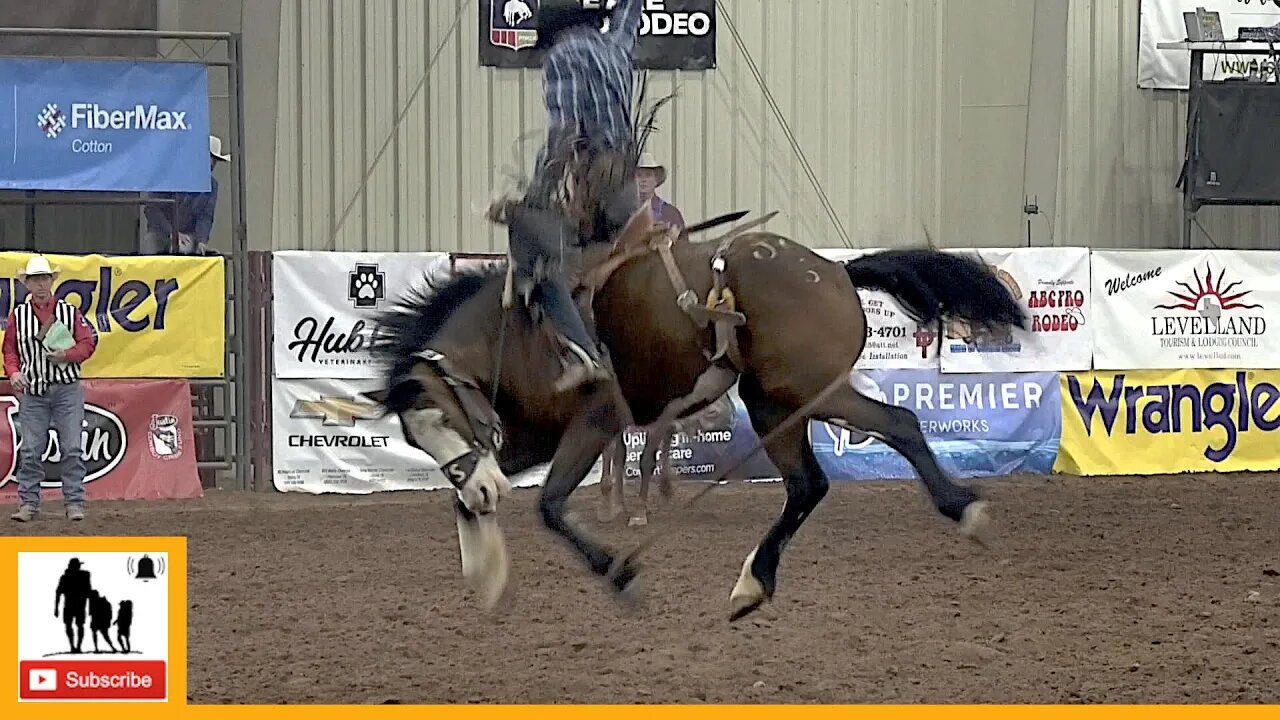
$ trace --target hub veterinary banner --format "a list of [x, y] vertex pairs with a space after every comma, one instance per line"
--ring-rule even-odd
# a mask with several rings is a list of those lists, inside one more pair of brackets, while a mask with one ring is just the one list
[[[274, 485], [277, 490], [291, 492], [365, 494], [380, 491], [438, 489], [452, 488], [433, 458], [405, 441], [401, 424], [395, 414], [383, 415], [380, 408], [360, 394], [382, 387], [378, 380], [315, 379], [275, 380], [273, 384], [272, 432]], [[541, 474], [531, 472], [512, 479], [513, 485], [524, 487], [541, 485]]]
[[208, 77], [204, 64], [191, 62], [140, 62], [61, 59], [0, 59], [0, 189], [30, 190], [160, 192], [206, 192], [210, 190]]
[[1280, 469], [1280, 433], [1280, 370], [1215, 370], [1189, 369], [1075, 373], [1062, 375], [1062, 447], [1054, 471], [1079, 475], [1150, 474], [1193, 472], [1270, 471]]
[[[938, 368], [939, 335], [936, 326], [923, 326], [909, 317], [894, 297], [882, 291], [858, 288], [858, 292], [866, 318], [866, 346], [854, 367], [861, 369], [892, 368]], [[841, 263], [879, 250], [824, 250], [815, 251], [830, 260]]]
[[[1240, 27], [1267, 27], [1280, 23], [1280, 7], [1267, 0], [1140, 0], [1139, 49], [1137, 63], [1137, 83], [1140, 88], [1187, 90], [1189, 86], [1190, 50], [1158, 50], [1158, 43], [1186, 42], [1187, 33], [1182, 13], [1195, 11], [1198, 6], [1219, 13], [1224, 39], [1237, 38]], [[1269, 74], [1275, 66], [1274, 58], [1267, 55], [1215, 54], [1204, 56], [1204, 79], [1222, 80], [1248, 76], [1253, 73]]]
[[[134, 381], [128, 380], [85, 380], [85, 423], [81, 438], [81, 454], [86, 466], [86, 496], [91, 500], [195, 498], [202, 496], [194, 442], [190, 385], [185, 380]], [[5, 473], [0, 481], [0, 501], [15, 502], [17, 490], [17, 452], [21, 445], [20, 431], [22, 395], [16, 395], [7, 380], [0, 383], [0, 468]], [[56, 432], [51, 431], [43, 456], [46, 480], [43, 484], [45, 499], [61, 501], [61, 444]]]
[[[704, 70], [716, 67], [716, 0], [633, 0], [644, 4], [642, 24], [635, 54], [637, 68], [641, 70]], [[540, 0], [481, 0], [477, 3], [479, 10], [479, 52], [481, 65], [503, 68], [540, 68], [546, 52], [532, 49], [537, 41], [537, 16]], [[595, 2], [601, 6], [614, 0], [584, 0], [584, 4]]]
[[1030, 330], [1013, 329], [1000, 336], [977, 331], [966, 323], [953, 320], [946, 323], [941, 342], [941, 370], [947, 373], [1016, 372], [1083, 370], [1090, 369], [1092, 356], [1090, 292], [1090, 262], [1088, 248], [1056, 247], [1052, 248], [1030, 248], [955, 250], [960, 253], [975, 254], [990, 267], [1027, 311]]
[[[98, 349], [83, 368], [86, 378], [220, 377], [224, 375], [226, 324], [225, 260], [220, 257], [143, 256], [106, 256], [96, 255], [45, 255], [59, 274], [54, 286], [55, 295], [79, 307], [98, 336]], [[0, 257], [0, 324], [6, 323], [13, 306], [26, 300], [28, 291], [16, 277], [32, 254], [6, 251]]]
[[1198, 368], [1265, 368], [1280, 365], [1280, 290], [1276, 289], [1276, 278], [1280, 276], [1280, 253], [1264, 251], [1192, 250], [1188, 251], [1098, 251], [1093, 254], [1093, 287], [1099, 308], [1094, 329], [1094, 368], [1112, 370]]
[[385, 253], [282, 251], [273, 254], [274, 374], [281, 378], [377, 378], [379, 370], [368, 350], [377, 315], [386, 310], [410, 290], [423, 287], [427, 280], [447, 277], [450, 259], [447, 253]]

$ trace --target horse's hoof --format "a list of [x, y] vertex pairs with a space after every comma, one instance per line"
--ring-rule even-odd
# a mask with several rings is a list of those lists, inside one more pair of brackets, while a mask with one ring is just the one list
[[990, 549], [988, 534], [990, 529], [989, 502], [980, 500], [969, 504], [962, 513], [960, 524], [960, 530], [961, 534], [985, 549]]
[[730, 602], [731, 607], [730, 622], [735, 621], [747, 615], [756, 609], [768, 599], [769, 594], [762, 583], [754, 575], [750, 569], [755, 553], [754, 550], [744, 565], [743, 572], [740, 576], [731, 593]]
[[730, 622], [736, 621], [748, 615], [757, 609], [765, 602], [765, 596], [753, 597], [744, 595], [731, 597], [731, 605]]
[[643, 516], [632, 516], [628, 521], [628, 527], [640, 527], [647, 526], [647, 517]]

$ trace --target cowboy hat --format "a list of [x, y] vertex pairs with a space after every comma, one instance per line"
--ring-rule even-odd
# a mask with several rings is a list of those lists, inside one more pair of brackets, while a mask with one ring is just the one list
[[28, 278], [32, 276], [47, 275], [57, 277], [58, 271], [52, 268], [48, 260], [43, 256], [38, 255], [29, 259], [24, 269], [18, 273], [18, 279], [25, 283]]
[[231, 159], [230, 154], [222, 154], [222, 141], [217, 135], [209, 135], [209, 151], [212, 156], [222, 161], [229, 162]]
[[655, 169], [658, 173], [658, 178], [656, 186], [660, 186], [664, 184], [667, 177], [666, 167], [657, 162], [652, 153], [644, 152], [641, 155], [637, 164], [637, 169]]

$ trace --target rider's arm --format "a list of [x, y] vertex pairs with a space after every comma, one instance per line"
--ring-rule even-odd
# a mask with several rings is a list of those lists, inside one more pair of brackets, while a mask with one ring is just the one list
[[633, 46], [637, 40], [642, 21], [644, 0], [619, 0], [610, 16], [610, 27], [608, 36], [615, 38], [618, 42]]

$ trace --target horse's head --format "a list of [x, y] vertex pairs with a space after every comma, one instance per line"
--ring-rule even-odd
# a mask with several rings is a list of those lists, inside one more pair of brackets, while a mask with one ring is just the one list
[[399, 416], [406, 443], [434, 457], [468, 511], [479, 514], [495, 511], [499, 499], [510, 492], [510, 484], [497, 461], [503, 438], [500, 419], [482, 388], [481, 379], [490, 379], [489, 341], [487, 318], [500, 318], [500, 282], [506, 269], [489, 267], [455, 273], [438, 287], [412, 293], [380, 318], [372, 351], [388, 363], [384, 388], [364, 395]]

